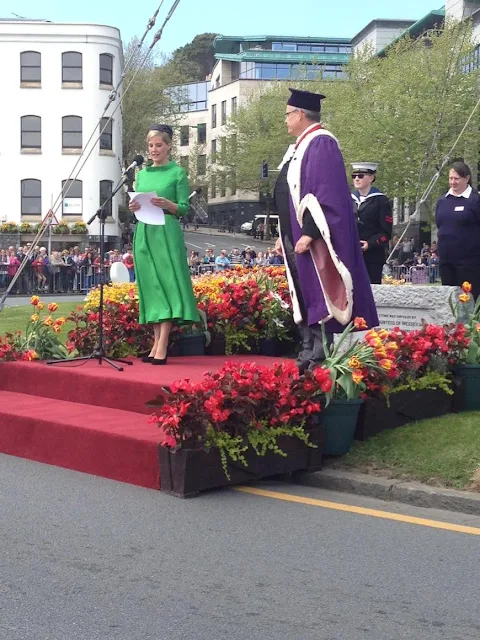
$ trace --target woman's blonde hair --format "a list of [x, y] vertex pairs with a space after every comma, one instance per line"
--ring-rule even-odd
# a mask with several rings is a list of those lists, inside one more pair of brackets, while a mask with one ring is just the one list
[[147, 143], [152, 139], [156, 137], [161, 137], [161, 138], [165, 144], [171, 145], [172, 143], [172, 138], [166, 131], [162, 131], [154, 129], [152, 129], [148, 131], [147, 136]]

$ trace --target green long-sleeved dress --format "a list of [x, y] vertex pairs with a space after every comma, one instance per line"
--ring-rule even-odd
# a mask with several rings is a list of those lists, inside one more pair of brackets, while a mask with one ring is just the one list
[[134, 236], [133, 251], [139, 299], [139, 324], [156, 323], [166, 321], [180, 323], [199, 322], [199, 316], [191, 282], [191, 277], [187, 262], [183, 233], [178, 218], [188, 212], [189, 185], [185, 170], [171, 160], [165, 165], [147, 167], [139, 172], [136, 179], [136, 192], [156, 192], [158, 196], [170, 200], [178, 205], [177, 215], [165, 215], [165, 225], [154, 225], [137, 222]]

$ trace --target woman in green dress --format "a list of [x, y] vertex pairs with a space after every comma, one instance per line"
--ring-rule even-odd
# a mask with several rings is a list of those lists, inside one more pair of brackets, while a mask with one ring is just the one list
[[[193, 291], [183, 235], [178, 218], [187, 213], [189, 206], [189, 183], [184, 169], [171, 160], [172, 130], [168, 125], [154, 125], [147, 134], [148, 153], [153, 163], [139, 172], [136, 179], [136, 192], [156, 192], [156, 197], [151, 197], [151, 203], [165, 212], [165, 225], [153, 225], [137, 221], [135, 230], [133, 250], [140, 309], [139, 320], [140, 324], [152, 324], [154, 331], [154, 343], [149, 355], [142, 360], [154, 364], [166, 364], [169, 336], [173, 323], [181, 324], [199, 322], [199, 316]], [[129, 209], [133, 212], [140, 210], [140, 204], [134, 200], [129, 203]]]

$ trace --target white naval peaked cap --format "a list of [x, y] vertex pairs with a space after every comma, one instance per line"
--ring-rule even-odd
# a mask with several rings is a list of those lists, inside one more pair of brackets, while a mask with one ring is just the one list
[[353, 163], [351, 164], [353, 171], [359, 172], [363, 172], [374, 173], [376, 172], [379, 165], [379, 163], [371, 162], [356, 162], [358, 163]]

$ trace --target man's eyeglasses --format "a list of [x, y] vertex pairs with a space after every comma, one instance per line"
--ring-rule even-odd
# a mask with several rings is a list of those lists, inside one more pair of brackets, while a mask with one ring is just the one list
[[298, 109], [294, 109], [290, 111], [285, 113], [285, 118], [286, 118], [291, 114], [299, 111]]
[[358, 178], [359, 179], [363, 179], [365, 176], [365, 174], [363, 173], [353, 173], [351, 177], [354, 179]]

